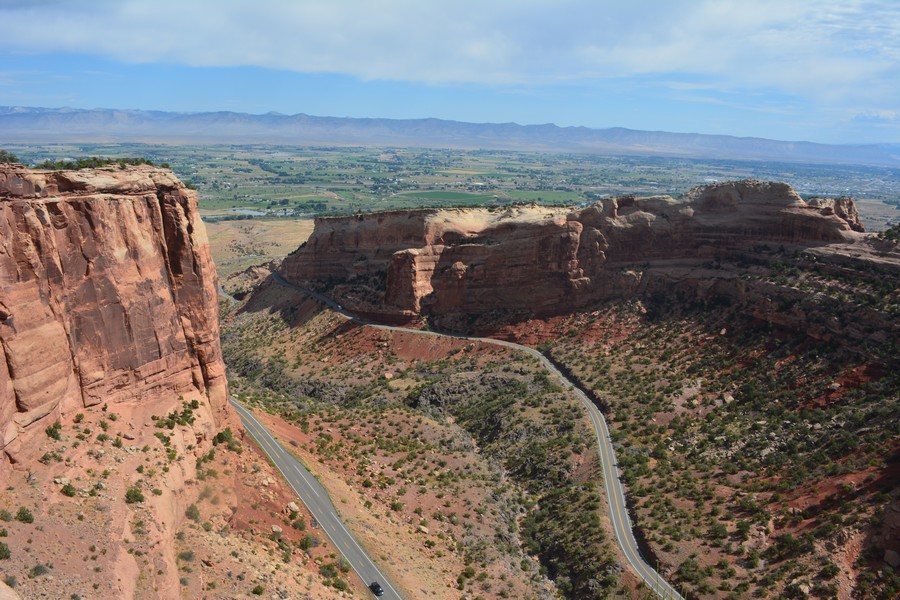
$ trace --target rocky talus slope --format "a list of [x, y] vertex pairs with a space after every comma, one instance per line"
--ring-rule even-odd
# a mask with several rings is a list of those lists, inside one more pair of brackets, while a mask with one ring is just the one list
[[145, 403], [191, 395], [207, 395], [215, 421], [225, 416], [227, 395], [225, 375], [218, 338], [217, 278], [203, 225], [198, 216], [196, 193], [183, 185], [169, 170], [146, 166], [123, 169], [116, 167], [75, 171], [31, 171], [19, 165], [0, 165], [0, 449], [0, 477], [9, 464], [18, 460], [29, 439], [62, 416], [101, 403], [110, 406], [129, 401]]
[[[631, 297], [681, 289], [697, 297], [725, 295], [740, 299], [755, 292], [733, 271], [719, 269], [717, 262], [763, 248], [795, 253], [816, 248], [854, 248], [853, 254], [873, 256], [851, 198], [802, 200], [787, 184], [741, 181], [696, 188], [678, 200], [667, 196], [611, 198], [581, 209], [524, 206], [465, 209], [432, 209], [319, 219], [308, 242], [284, 261], [280, 272], [289, 281], [322, 289], [339, 286], [334, 295], [363, 313], [397, 319], [425, 316], [461, 328], [478, 316], [498, 310], [531, 314], [562, 314], [606, 299]], [[895, 271], [900, 263], [895, 253], [880, 260]]]

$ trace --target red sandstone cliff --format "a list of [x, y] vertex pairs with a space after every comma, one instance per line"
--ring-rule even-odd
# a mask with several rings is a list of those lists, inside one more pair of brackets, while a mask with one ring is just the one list
[[[669, 284], [668, 277], [682, 269], [759, 244], [804, 247], [859, 240], [861, 228], [852, 199], [804, 201], [787, 184], [744, 181], [698, 187], [679, 200], [666, 196], [639, 198], [629, 196], [606, 200], [580, 210], [531, 206], [483, 209], [421, 210], [348, 217], [319, 219], [310, 240], [282, 263], [281, 274], [288, 280], [305, 285], [323, 286], [340, 282], [334, 293], [357, 310], [384, 315], [476, 315], [498, 309], [535, 312], [560, 312], [606, 298], [621, 297], [648, 291], [648, 286]], [[648, 278], [646, 270], [635, 265], [663, 265], [665, 277]]]
[[132, 401], [149, 402], [186, 396], [208, 396], [215, 420], [225, 417], [227, 390], [218, 337], [217, 279], [204, 228], [198, 214], [196, 193], [186, 188], [169, 170], [152, 167], [86, 169], [78, 171], [31, 171], [17, 165], [0, 165], [0, 449], [0, 473], [9, 457], [14, 461], [29, 437], [60, 416], [91, 405]]

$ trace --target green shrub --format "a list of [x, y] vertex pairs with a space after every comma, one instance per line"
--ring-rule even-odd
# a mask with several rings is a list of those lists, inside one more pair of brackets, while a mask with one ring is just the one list
[[23, 506], [19, 508], [17, 512], [15, 517], [17, 521], [24, 523], [33, 523], [34, 519], [33, 515], [30, 510]]
[[47, 465], [51, 462], [62, 462], [63, 458], [59, 453], [54, 451], [45, 453], [38, 460], [38, 462]]
[[125, 498], [126, 503], [130, 504], [143, 502], [145, 498], [140, 488], [135, 485], [131, 487], [126, 491]]
[[66, 484], [62, 486], [61, 491], [65, 496], [72, 497], [76, 495], [77, 491], [75, 487], [70, 483], [67, 482]]
[[349, 585], [345, 581], [338, 577], [335, 577], [332, 583], [333, 587], [341, 591], [345, 591], [349, 589]]
[[61, 438], [60, 432], [62, 427], [60, 422], [56, 420], [52, 425], [48, 426], [45, 430], [46, 435], [52, 439], [56, 440], [60, 440]]
[[263, 586], [258, 584], [251, 590], [251, 594], [257, 595], [261, 595], [263, 594], [265, 590]]
[[234, 437], [233, 433], [229, 426], [217, 434], [213, 439], [213, 445], [224, 444], [227, 448], [229, 450], [240, 454], [242, 451], [238, 442]]
[[299, 542], [299, 547], [303, 550], [308, 550], [316, 545], [316, 540], [312, 535], [308, 534]]
[[37, 564], [28, 571], [28, 577], [32, 579], [45, 574], [49, 573], [49, 568], [42, 564]]
[[821, 569], [819, 575], [824, 579], [832, 579], [840, 573], [840, 568], [835, 564], [830, 562]]
[[4, 542], [0, 542], [0, 560], [6, 560], [11, 557], [11, 553], [8, 545]]
[[185, 512], [185, 516], [190, 519], [196, 522], [199, 522], [201, 515], [199, 510], [196, 504], [192, 504], [187, 507]]
[[331, 578], [336, 577], [338, 573], [336, 565], [329, 563], [328, 564], [322, 565], [319, 569], [319, 574], [326, 578]]

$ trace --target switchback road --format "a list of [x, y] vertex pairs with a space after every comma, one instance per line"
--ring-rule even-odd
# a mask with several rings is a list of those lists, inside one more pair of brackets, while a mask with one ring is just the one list
[[325, 489], [299, 461], [282, 447], [250, 411], [234, 401], [230, 401], [238, 413], [245, 428], [257, 442], [261, 449], [267, 454], [308, 509], [320, 528], [328, 537], [337, 551], [348, 561], [352, 568], [367, 586], [374, 581], [378, 581], [384, 590], [383, 599], [402, 600], [400, 596], [344, 526], [337, 513]]
[[272, 273], [273, 280], [277, 283], [305, 294], [325, 304], [330, 308], [348, 318], [355, 323], [388, 331], [401, 331], [423, 335], [451, 337], [507, 347], [526, 353], [539, 360], [543, 367], [557, 377], [565, 389], [576, 395], [587, 411], [594, 429], [602, 468], [605, 488], [609, 504], [609, 516], [615, 532], [617, 542], [631, 568], [649, 588], [665, 599], [683, 600], [682, 596], [641, 556], [627, 509], [623, 486], [620, 478], [611, 437], [606, 421], [599, 409], [577, 385], [561, 372], [549, 359], [536, 349], [503, 340], [433, 332], [404, 327], [384, 325], [361, 319], [345, 311], [341, 305], [323, 295], [288, 282], [277, 273]]

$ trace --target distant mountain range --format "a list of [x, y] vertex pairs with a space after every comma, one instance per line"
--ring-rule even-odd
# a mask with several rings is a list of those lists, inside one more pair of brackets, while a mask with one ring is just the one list
[[583, 127], [560, 127], [552, 124], [536, 125], [473, 123], [436, 119], [393, 119], [324, 117], [270, 113], [259, 115], [229, 112], [184, 113], [138, 110], [0, 107], [0, 147], [5, 143], [100, 142], [233, 143], [237, 144], [256, 143], [302, 145], [344, 145], [500, 149], [628, 155], [655, 155], [680, 157], [883, 166], [900, 167], [900, 144], [831, 145], [806, 142], [789, 142], [759, 138], [633, 130], [624, 128], [594, 129]]

